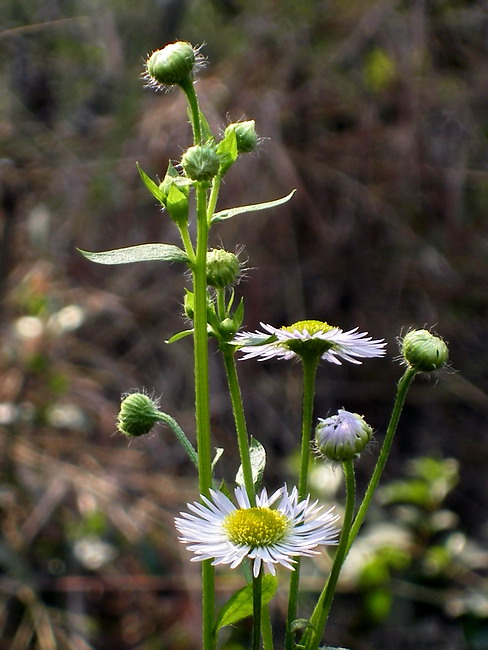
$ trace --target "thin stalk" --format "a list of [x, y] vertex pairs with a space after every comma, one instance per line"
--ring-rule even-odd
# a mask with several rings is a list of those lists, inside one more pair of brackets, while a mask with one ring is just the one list
[[[319, 360], [318, 358], [302, 358], [303, 372], [303, 394], [300, 469], [298, 486], [299, 500], [306, 498], [308, 486], [308, 475], [310, 456], [310, 447], [313, 417], [313, 411], [315, 391], [315, 381]], [[291, 626], [297, 615], [298, 592], [299, 588], [300, 572], [300, 558], [297, 556], [295, 566], [290, 578], [290, 582], [285, 642], [285, 650], [292, 650], [294, 646], [294, 638]]]
[[[195, 365], [195, 397], [197, 442], [199, 477], [199, 489], [201, 495], [209, 496], [209, 490], [211, 486], [211, 455], [208, 358], [207, 311], [206, 262], [208, 243], [208, 228], [206, 216], [206, 190], [203, 184], [197, 182], [196, 187], [197, 221], [197, 233], [196, 258], [192, 271], [194, 295], [194, 343]], [[213, 650], [214, 644], [213, 631], [213, 624], [215, 604], [214, 589], [214, 569], [211, 565], [211, 560], [204, 560], [202, 564], [202, 606], [203, 628], [203, 650]]]
[[226, 317], [225, 291], [224, 287], [216, 290], [217, 304], [217, 312], [218, 316], [221, 321]]
[[189, 233], [188, 226], [186, 223], [184, 226], [180, 226], [179, 229], [183, 244], [184, 244], [185, 250], [191, 265], [193, 265], [195, 261], [195, 254], [192, 243]]
[[252, 650], [260, 650], [261, 628], [262, 597], [262, 580], [263, 572], [261, 568], [258, 576], [253, 578], [253, 625], [252, 646]]
[[246, 491], [252, 508], [256, 505], [255, 493], [249, 447], [249, 439], [242, 400], [242, 396], [238, 379], [233, 346], [226, 345], [222, 351], [232, 405], [232, 409], [235, 422], [240, 457]]
[[[206, 263], [208, 244], [208, 231], [206, 193], [206, 186], [201, 183], [196, 183], [197, 236], [195, 256], [191, 267], [192, 272], [194, 299], [194, 360], [196, 431], [197, 442], [199, 485], [200, 494], [208, 496], [211, 485], [211, 454], [208, 355]], [[202, 650], [213, 650], [215, 646], [213, 627], [215, 604], [215, 571], [211, 564], [211, 560], [204, 560], [202, 564]], [[199, 106], [192, 79], [189, 80], [181, 86], [187, 98], [193, 134], [194, 144], [201, 144], [202, 132]], [[193, 250], [188, 234], [183, 231], [182, 235], [187, 251]]]
[[263, 605], [262, 612], [262, 623], [261, 621], [263, 648], [265, 650], [274, 650], [273, 638], [269, 606], [268, 604]]
[[198, 455], [195, 450], [193, 446], [183, 431], [174, 418], [167, 414], [160, 412], [158, 420], [163, 423], [171, 429], [185, 450], [190, 459], [197, 468], [199, 467], [198, 462]]
[[310, 620], [314, 628], [306, 630], [302, 643], [307, 650], [317, 650], [325, 628], [334, 596], [340, 572], [349, 548], [348, 541], [354, 514], [355, 500], [355, 477], [353, 461], [348, 460], [343, 462], [343, 468], [346, 486], [346, 501], [341, 534], [339, 543], [330, 574], [325, 586], [320, 596]]
[[387, 461], [408, 390], [411, 383], [417, 371], [409, 367], [398, 382], [396, 398], [394, 404], [390, 420], [380, 454], [360, 507], [356, 516], [350, 532], [348, 546], [348, 552], [352, 544], [360, 529], [378, 484]]
[[210, 228], [212, 218], [215, 211], [216, 206], [221, 184], [222, 179], [220, 175], [216, 175], [212, 180], [212, 184], [208, 203], [207, 210], [207, 223]]
[[201, 144], [202, 138], [202, 133], [198, 100], [194, 87], [193, 81], [189, 79], [180, 86], [186, 95], [189, 106], [191, 123], [193, 133], [194, 145]]

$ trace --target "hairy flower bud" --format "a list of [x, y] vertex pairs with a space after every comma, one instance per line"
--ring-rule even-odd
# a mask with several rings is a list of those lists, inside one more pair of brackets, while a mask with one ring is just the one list
[[337, 414], [328, 418], [324, 419], [319, 418], [319, 423], [316, 428], [315, 445], [317, 452], [323, 457], [329, 460], [339, 462], [352, 459], [358, 456], [364, 449], [371, 439], [373, 432], [371, 428], [361, 415], [340, 409]]
[[141, 393], [133, 393], [128, 395], [122, 400], [120, 409], [117, 420], [117, 427], [120, 433], [130, 437], [138, 437], [147, 434], [160, 419], [160, 413], [154, 401], [146, 395]]
[[149, 57], [146, 63], [146, 76], [150, 85], [158, 87], [164, 86], [181, 85], [192, 79], [193, 71], [196, 61], [196, 52], [190, 43], [183, 41], [172, 42], [161, 49], [155, 50]]
[[233, 284], [237, 278], [240, 270], [239, 260], [235, 254], [221, 249], [211, 249], [207, 255], [207, 264], [206, 268], [207, 280], [207, 284], [215, 288], [224, 288]]
[[426, 372], [438, 370], [444, 366], [448, 360], [448, 348], [445, 342], [439, 337], [435, 336], [425, 329], [409, 331], [403, 339], [401, 348], [403, 357], [412, 368], [420, 372]]
[[214, 146], [209, 144], [192, 146], [183, 154], [181, 162], [184, 171], [187, 177], [195, 181], [209, 181], [218, 173], [220, 165], [220, 160]]
[[230, 131], [234, 131], [236, 136], [237, 149], [238, 153], [248, 153], [254, 151], [258, 143], [258, 137], [255, 128], [255, 120], [248, 120], [246, 121], [233, 123], [228, 125], [225, 131], [225, 136]]

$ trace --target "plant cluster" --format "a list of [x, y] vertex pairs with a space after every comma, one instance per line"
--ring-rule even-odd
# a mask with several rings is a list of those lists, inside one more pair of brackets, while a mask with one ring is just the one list
[[[253, 152], [260, 143], [253, 120], [231, 123], [216, 137], [200, 109], [193, 77], [203, 62], [200, 50], [180, 40], [152, 53], [148, 58], [144, 76], [149, 86], [158, 90], [177, 86], [186, 96], [194, 141], [177, 162], [169, 162], [164, 179], [155, 181], [138, 165], [142, 182], [176, 226], [182, 244], [152, 243], [101, 252], [80, 251], [89, 259], [100, 264], [122, 264], [153, 260], [182, 263], [191, 274], [191, 288], [184, 291], [184, 312], [191, 326], [169, 337], [169, 344], [192, 336], [194, 349], [196, 447], [173, 417], [163, 412], [158, 404], [142, 391], [124, 396], [118, 420], [119, 431], [128, 437], [146, 435], [159, 421], [174, 432], [197, 469], [200, 497], [174, 520], [179, 538], [202, 568], [202, 650], [216, 650], [220, 630], [252, 615], [252, 650], [275, 648], [316, 650], [321, 647], [341, 569], [366, 516], [386, 464], [408, 389], [416, 374], [436, 372], [448, 363], [448, 349], [443, 340], [426, 329], [409, 331], [401, 341], [401, 358], [406, 368], [399, 382], [390, 420], [369, 484], [360, 500], [356, 494], [355, 465], [373, 436], [373, 429], [360, 414], [342, 409], [335, 415], [319, 418], [315, 426], [314, 402], [316, 377], [320, 364], [362, 363], [366, 359], [384, 357], [386, 343], [354, 328], [347, 330], [320, 320], [302, 320], [278, 327], [265, 323], [257, 331], [243, 331], [244, 301], [236, 297], [236, 288], [243, 266], [237, 255], [222, 248], [210, 248], [210, 231], [222, 221], [247, 213], [278, 207], [292, 198], [294, 192], [269, 202], [216, 210], [221, 183], [241, 155]], [[236, 356], [242, 359], [275, 360], [296, 360], [303, 372], [303, 391], [299, 473], [296, 486], [284, 485], [269, 495], [265, 485], [266, 451], [257, 439], [249, 434], [237, 369]], [[208, 365], [209, 339], [215, 339], [225, 368], [240, 457], [240, 467], [233, 487], [219, 480], [218, 464], [226, 461], [224, 449], [213, 455], [209, 405], [210, 393]], [[309, 478], [312, 450], [324, 461], [340, 465], [345, 476], [346, 496], [342, 515], [310, 498]], [[331, 567], [314, 609], [305, 619], [299, 617], [301, 559], [319, 554], [323, 546], [332, 552]], [[283, 644], [274, 637], [269, 604], [276, 592], [283, 568], [290, 571], [288, 610]], [[215, 566], [241, 567], [245, 583], [217, 612], [215, 597]]]

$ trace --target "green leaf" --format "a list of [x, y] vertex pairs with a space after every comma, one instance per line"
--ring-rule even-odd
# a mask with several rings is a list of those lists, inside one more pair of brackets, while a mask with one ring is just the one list
[[188, 219], [189, 204], [187, 196], [177, 187], [175, 183], [172, 183], [169, 188], [166, 198], [166, 208], [169, 214], [176, 224], [184, 225]]
[[168, 345], [188, 336], [192, 335], [194, 331], [195, 330], [191, 329], [189, 330], [181, 331], [175, 334], [169, 339], [165, 341]]
[[279, 206], [290, 200], [296, 191], [295, 189], [286, 196], [269, 202], [257, 204], [247, 205], [224, 210], [214, 214], [211, 220], [211, 223], [222, 221], [243, 213], [263, 210]]
[[[251, 436], [249, 452], [250, 450], [250, 459], [253, 482], [256, 487], [260, 484], [264, 472], [266, 461], [266, 455], [265, 448], [255, 439]], [[236, 476], [236, 483], [241, 486], [244, 486], [244, 476], [241, 464]]]
[[290, 628], [292, 632], [295, 632], [300, 630], [309, 629], [315, 629], [312, 623], [307, 619], [301, 618], [302, 619], [297, 619], [293, 621], [292, 622]]
[[142, 169], [138, 162], [136, 162], [137, 168], [142, 180], [147, 188], [156, 199], [162, 204], [164, 204], [164, 193], [159, 187]]
[[206, 141], [213, 140], [213, 135], [208, 122], [204, 114], [200, 111], [199, 112], [200, 122], [203, 140]]
[[241, 326], [244, 318], [244, 305], [243, 298], [241, 298], [240, 302], [237, 308], [234, 313], [233, 318], [236, 325], [236, 329], [238, 330]]
[[232, 130], [227, 132], [224, 138], [220, 142], [217, 147], [217, 151], [220, 161], [219, 175], [223, 176], [237, 159], [238, 155], [236, 132]]
[[149, 261], [174, 261], [189, 262], [188, 258], [185, 252], [177, 246], [171, 244], [157, 243], [149, 243], [111, 250], [98, 252], [93, 252], [77, 249], [83, 256], [91, 261], [101, 264], [110, 265], [126, 264], [127, 263]]
[[[216, 621], [214, 630], [215, 634], [222, 628], [236, 623], [239, 621], [252, 615], [253, 611], [253, 585], [249, 584], [233, 594], [229, 600], [222, 608]], [[262, 604], [265, 605], [270, 601], [276, 592], [278, 585], [278, 580], [275, 576], [269, 575], [264, 575], [262, 582]]]

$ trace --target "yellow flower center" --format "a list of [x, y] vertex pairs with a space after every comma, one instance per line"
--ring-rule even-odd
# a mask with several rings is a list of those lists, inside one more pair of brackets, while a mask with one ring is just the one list
[[[303, 359], [306, 357], [311, 359], [315, 358], [318, 359], [335, 345], [331, 342], [321, 338], [313, 338], [309, 339], [301, 338], [291, 338], [284, 341], [280, 341], [280, 345], [291, 350]], [[289, 326], [285, 326], [281, 328], [283, 331], [293, 333], [297, 331], [301, 333], [305, 330], [312, 336], [318, 334], [322, 334], [326, 335], [327, 332], [335, 328], [327, 323], [314, 320], [303, 320], [295, 323]]]
[[236, 544], [246, 545], [252, 548], [269, 546], [282, 540], [288, 530], [289, 520], [284, 514], [266, 507], [254, 507], [252, 508], [237, 510], [227, 515], [224, 520], [223, 525], [231, 541]]
[[303, 320], [295, 323], [289, 326], [284, 326], [280, 329], [292, 333], [297, 330], [301, 332], [305, 330], [311, 335], [319, 333], [325, 333], [329, 331], [334, 328], [334, 327], [325, 322], [314, 320]]

